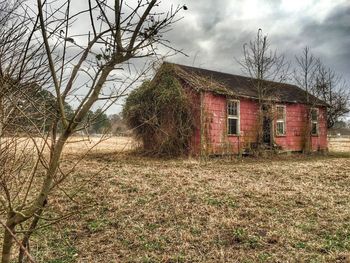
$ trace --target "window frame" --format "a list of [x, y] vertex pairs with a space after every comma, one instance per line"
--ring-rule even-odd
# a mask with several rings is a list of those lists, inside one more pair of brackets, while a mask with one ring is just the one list
[[[240, 136], [240, 100], [232, 99], [227, 99], [226, 106], [226, 120], [227, 118], [226, 125], [227, 123], [226, 131], [228, 136]], [[229, 120], [231, 119], [235, 119], [237, 120], [237, 124], [236, 133], [234, 134], [229, 133]], [[230, 103], [232, 102], [236, 103], [237, 107], [237, 115], [229, 115], [229, 103]]]
[[[283, 137], [287, 135], [287, 123], [286, 121], [287, 109], [286, 105], [283, 105], [279, 104], [277, 105], [276, 106], [276, 112], [275, 131], [275, 135], [278, 137]], [[278, 123], [283, 123], [284, 131], [283, 135], [282, 133], [281, 135], [278, 131]], [[283, 119], [278, 119], [278, 108], [283, 108]]]
[[[317, 108], [311, 108], [310, 111], [310, 115], [311, 119], [310, 117], [311, 127], [311, 135], [314, 136], [319, 136], [319, 109]], [[313, 120], [313, 118], [312, 111], [316, 111], [316, 120]], [[316, 133], [313, 133], [313, 124], [316, 124]]]

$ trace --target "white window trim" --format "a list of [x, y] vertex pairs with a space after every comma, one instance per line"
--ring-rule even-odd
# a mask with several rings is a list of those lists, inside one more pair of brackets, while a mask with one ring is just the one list
[[[227, 123], [226, 131], [229, 137], [230, 136], [240, 136], [240, 100], [228, 99], [226, 105], [226, 113], [227, 119], [226, 123]], [[235, 134], [229, 134], [228, 128], [229, 126], [229, 119], [237, 119], [237, 133]], [[228, 112], [228, 103], [231, 102], [236, 102], [237, 104], [237, 116], [229, 115]]]
[[[311, 108], [311, 113], [310, 111], [311, 119], [311, 135], [314, 136], [319, 136], [319, 109], [317, 108]], [[312, 117], [312, 111], [315, 110], [316, 110], [316, 117], [317, 117], [316, 121], [313, 120]], [[316, 123], [316, 133], [312, 133], [312, 126], [315, 122]]]
[[[276, 105], [276, 125], [275, 132], [276, 136], [286, 136], [287, 130], [287, 123], [286, 121], [287, 109], [286, 105]], [[278, 131], [277, 127], [277, 123], [282, 123], [280, 122], [284, 123], [284, 132], [283, 134], [279, 134]], [[284, 109], [283, 112], [283, 120], [281, 119], [277, 119], [277, 114], [279, 106], [280, 107]]]

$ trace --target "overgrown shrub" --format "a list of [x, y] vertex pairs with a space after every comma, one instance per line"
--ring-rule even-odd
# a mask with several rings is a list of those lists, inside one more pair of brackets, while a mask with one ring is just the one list
[[186, 154], [189, 149], [189, 143], [193, 130], [193, 118], [191, 108], [190, 100], [178, 79], [173, 74], [173, 67], [169, 65], [165, 66], [163, 65], [155, 77], [152, 81], [146, 81], [138, 88], [133, 91], [127, 99], [123, 111], [123, 115], [129, 127], [133, 129], [134, 133], [138, 139], [142, 140], [144, 149], [146, 153], [154, 155], [176, 156]]

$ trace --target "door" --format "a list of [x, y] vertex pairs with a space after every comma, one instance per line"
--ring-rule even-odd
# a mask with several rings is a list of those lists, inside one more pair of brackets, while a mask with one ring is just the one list
[[271, 145], [271, 132], [272, 120], [270, 114], [270, 107], [266, 105], [264, 105], [263, 108], [263, 142], [267, 145]]

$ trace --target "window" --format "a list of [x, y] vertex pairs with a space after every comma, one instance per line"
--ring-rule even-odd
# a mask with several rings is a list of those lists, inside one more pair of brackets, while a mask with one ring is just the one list
[[312, 110], [311, 108], [311, 131], [312, 135], [318, 135], [318, 110], [317, 108], [313, 108]]
[[278, 105], [276, 108], [276, 113], [277, 111], [276, 118], [276, 134], [277, 136], [281, 136], [286, 135], [286, 107], [282, 105]]
[[227, 120], [228, 131], [228, 135], [239, 135], [239, 129], [240, 131], [239, 124], [239, 101], [233, 100], [228, 100], [227, 103], [227, 114], [228, 122]]

